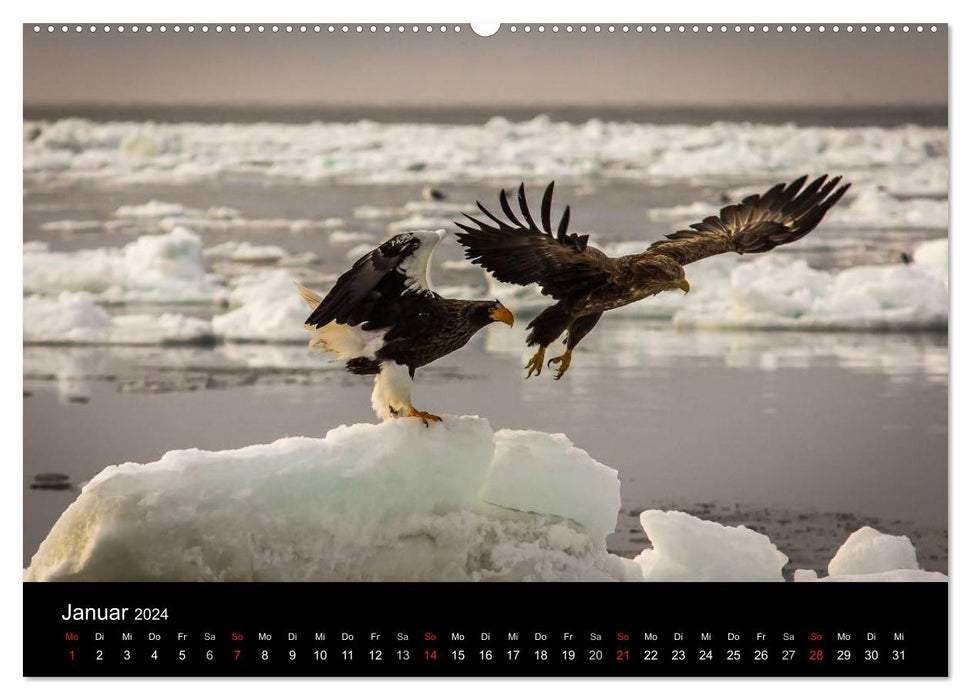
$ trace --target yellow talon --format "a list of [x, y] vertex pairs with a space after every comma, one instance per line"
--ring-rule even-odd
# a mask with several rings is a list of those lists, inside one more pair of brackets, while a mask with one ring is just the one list
[[429, 421], [438, 422], [442, 420], [440, 416], [416, 409], [412, 406], [408, 406], [405, 415], [408, 417], [416, 417], [420, 419], [427, 428], [429, 424]]
[[546, 347], [541, 347], [534, 356], [530, 359], [525, 367], [528, 371], [526, 377], [528, 379], [535, 373], [538, 377], [542, 371]]
[[547, 364], [548, 366], [556, 362], [558, 366], [556, 370], [555, 379], [558, 380], [563, 376], [570, 366], [572, 355], [572, 350], [568, 349], [563, 355], [557, 357], [551, 358]]

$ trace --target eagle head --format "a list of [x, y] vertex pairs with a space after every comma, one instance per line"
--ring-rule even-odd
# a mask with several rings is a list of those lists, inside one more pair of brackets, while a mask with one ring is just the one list
[[499, 300], [487, 301], [477, 302], [473, 310], [473, 314], [477, 321], [483, 326], [487, 325], [494, 322], [502, 322], [512, 327], [514, 323], [514, 317], [510, 310], [503, 305]]
[[661, 283], [663, 289], [670, 290], [679, 289], [686, 293], [690, 290], [690, 286], [685, 277], [685, 272], [683, 267], [674, 259], [666, 255], [660, 255], [652, 256], [649, 262], [652, 276]]

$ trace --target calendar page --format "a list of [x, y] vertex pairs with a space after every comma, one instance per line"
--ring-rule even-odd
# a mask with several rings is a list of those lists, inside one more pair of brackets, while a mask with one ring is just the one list
[[100, 23], [23, 25], [23, 579], [25, 676], [948, 676], [948, 28], [947, 24], [367, 23]]

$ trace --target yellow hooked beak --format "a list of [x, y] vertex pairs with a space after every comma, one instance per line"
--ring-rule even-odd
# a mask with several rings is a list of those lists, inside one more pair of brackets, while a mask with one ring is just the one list
[[687, 294], [690, 290], [690, 285], [686, 279], [682, 278], [678, 283], [677, 286]]
[[489, 315], [491, 319], [505, 323], [512, 327], [514, 323], [514, 318], [512, 313], [505, 307], [499, 307], [490, 311]]

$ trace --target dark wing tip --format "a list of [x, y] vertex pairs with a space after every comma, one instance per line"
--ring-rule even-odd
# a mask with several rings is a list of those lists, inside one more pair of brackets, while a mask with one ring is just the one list
[[545, 189], [541, 205], [541, 218], [544, 232], [548, 234], [552, 234], [551, 219], [551, 211], [553, 194], [555, 181], [551, 181]]

